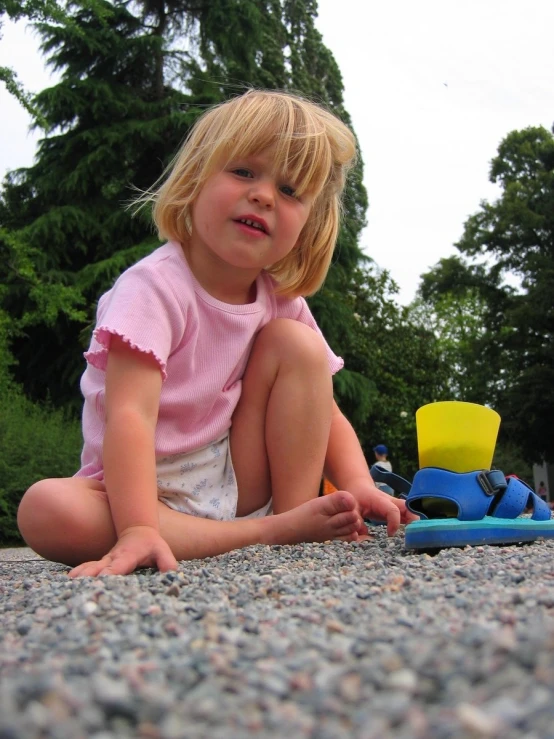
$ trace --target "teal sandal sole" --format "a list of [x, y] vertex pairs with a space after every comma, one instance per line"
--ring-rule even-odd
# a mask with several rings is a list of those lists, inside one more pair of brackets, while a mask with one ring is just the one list
[[504, 519], [486, 516], [482, 519], [477, 521], [461, 521], [457, 519], [441, 519], [421, 520], [408, 524], [405, 529], [405, 542], [406, 548], [415, 549], [458, 547], [470, 545], [503, 544], [521, 543], [534, 541], [538, 538], [554, 538], [554, 519], [543, 521], [539, 521], [528, 518]]

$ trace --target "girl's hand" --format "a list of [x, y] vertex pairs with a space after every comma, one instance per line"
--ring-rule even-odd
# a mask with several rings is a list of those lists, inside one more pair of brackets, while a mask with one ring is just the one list
[[353, 494], [359, 505], [360, 513], [364, 519], [382, 520], [387, 522], [387, 536], [393, 536], [397, 531], [400, 525], [419, 520], [419, 517], [407, 509], [404, 500], [396, 498], [378, 489], [370, 479], [360, 484], [357, 484], [355, 489], [349, 488], [349, 492]]
[[156, 529], [146, 526], [133, 526], [121, 532], [117, 543], [101, 560], [83, 563], [69, 572], [71, 578], [86, 576], [121, 575], [129, 574], [139, 567], [154, 567], [163, 572], [177, 569], [177, 562], [169, 546]]

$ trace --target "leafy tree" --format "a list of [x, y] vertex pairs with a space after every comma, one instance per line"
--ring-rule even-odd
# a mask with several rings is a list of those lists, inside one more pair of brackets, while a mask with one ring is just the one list
[[[412, 308], [419, 323], [430, 328], [438, 339], [442, 357], [449, 370], [448, 386], [450, 398], [468, 402], [497, 404], [499, 396], [505, 392], [506, 381], [504, 350], [500, 351], [498, 337], [503, 337], [512, 330], [504, 325], [506, 307], [513, 290], [501, 284], [499, 270], [492, 270], [479, 265], [468, 266], [458, 256], [440, 260], [434, 268], [422, 276], [422, 281]], [[491, 342], [490, 337], [495, 336], [495, 341]]]
[[[501, 434], [505, 442], [519, 448], [530, 461], [554, 461], [554, 436], [551, 431], [551, 421], [554, 411], [554, 235], [554, 136], [542, 126], [511, 132], [500, 144], [497, 156], [492, 160], [490, 180], [501, 185], [502, 195], [493, 203], [483, 202], [478, 212], [467, 221], [462, 239], [456, 246], [467, 261], [444, 261], [432, 272], [424, 276], [421, 293], [425, 297], [448, 294], [457, 299], [470, 285], [482, 311], [483, 329], [465, 345], [465, 365], [475, 387], [481, 382], [484, 399], [499, 411], [503, 419]], [[504, 282], [508, 272], [520, 278], [520, 287], [517, 291]], [[458, 286], [452, 278], [456, 273], [462, 279]], [[474, 262], [485, 257], [486, 262]]]

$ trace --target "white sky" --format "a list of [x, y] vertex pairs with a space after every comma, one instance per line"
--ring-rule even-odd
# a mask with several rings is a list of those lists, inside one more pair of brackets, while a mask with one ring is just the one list
[[[540, 124], [549, 129], [554, 121], [554, 42], [554, 2], [548, 0], [382, 0], [319, 0], [319, 27], [326, 45], [333, 51], [342, 74], [345, 90], [345, 101], [361, 146], [370, 205], [362, 246], [381, 267], [388, 269], [400, 288], [398, 300], [405, 305], [413, 298], [421, 274], [443, 257], [456, 253], [452, 246], [461, 236], [465, 219], [478, 209], [481, 199], [493, 199], [499, 193], [488, 181], [489, 164], [502, 138], [512, 130]], [[28, 116], [0, 87], [0, 177], [6, 170], [32, 164], [36, 138], [28, 133]], [[38, 92], [50, 82], [38, 52], [36, 38], [22, 27], [6, 24], [0, 46], [0, 65], [14, 66], [27, 89]]]

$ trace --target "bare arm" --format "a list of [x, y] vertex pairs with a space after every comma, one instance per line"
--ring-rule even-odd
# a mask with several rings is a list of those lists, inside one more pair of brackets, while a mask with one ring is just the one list
[[368, 466], [356, 434], [351, 424], [342, 413], [333, 400], [333, 410], [328, 448], [325, 463], [325, 475], [337, 488], [347, 490], [356, 485], [357, 482], [371, 480]]
[[376, 488], [371, 476], [360, 444], [354, 429], [342, 413], [335, 402], [333, 402], [333, 412], [328, 446], [325, 464], [325, 475], [336, 487], [352, 493], [358, 502], [363, 517], [386, 520], [388, 534], [393, 535], [398, 529], [401, 522], [407, 522], [418, 519], [406, 509], [404, 501], [392, 497]]
[[115, 528], [118, 536], [128, 528], [136, 526], [148, 526], [158, 530], [158, 523], [154, 439], [162, 380], [159, 367], [153, 358], [131, 349], [115, 336], [111, 343], [106, 374], [106, 428], [103, 447], [103, 454], [105, 481]]
[[71, 575], [127, 574], [140, 566], [156, 566], [161, 570], [175, 569], [177, 563], [168, 546], [159, 533], [155, 448], [154, 442], [162, 380], [159, 367], [153, 358], [131, 348], [119, 338], [113, 337], [111, 341], [106, 373], [106, 428], [103, 446], [103, 458], [106, 489], [118, 542], [102, 560], [84, 564], [72, 571]]

